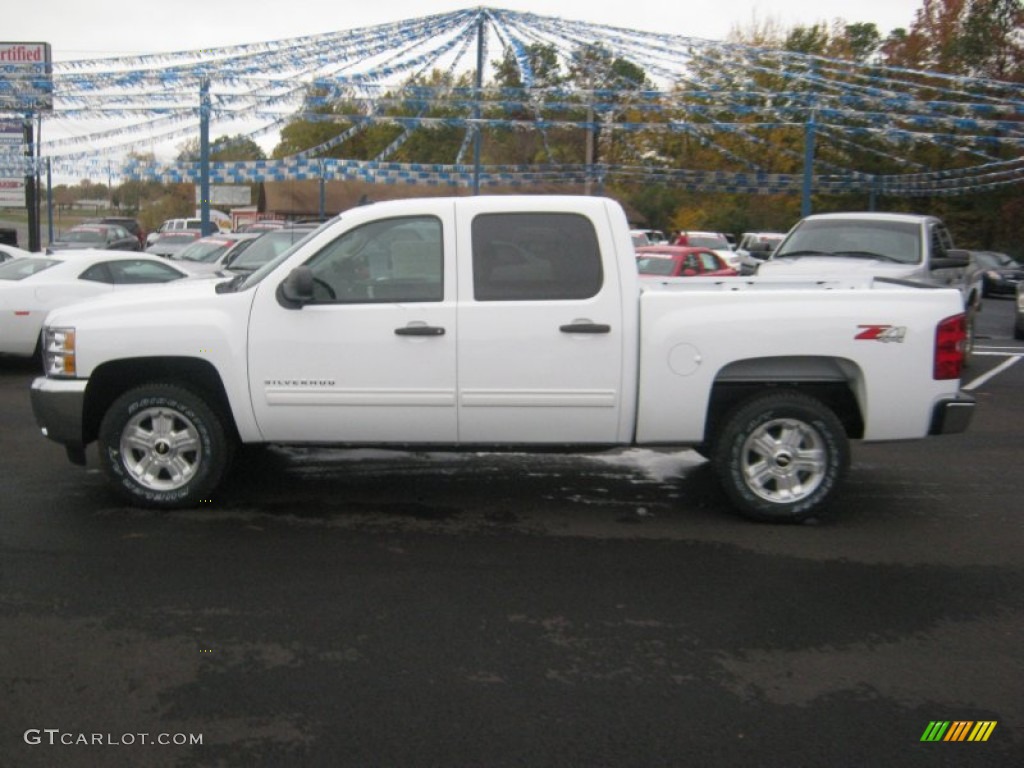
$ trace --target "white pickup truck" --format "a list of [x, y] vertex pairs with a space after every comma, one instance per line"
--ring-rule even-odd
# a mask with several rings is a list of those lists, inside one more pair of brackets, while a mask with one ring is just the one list
[[134, 504], [163, 508], [197, 505], [215, 493], [240, 443], [412, 446], [469, 450], [486, 448], [590, 450], [630, 445], [695, 447], [713, 461], [726, 493], [739, 511], [757, 520], [796, 521], [813, 514], [834, 494], [849, 461], [849, 440], [902, 440], [965, 430], [975, 403], [958, 389], [966, 323], [956, 291], [923, 289], [869, 279], [840, 281], [682, 280], [640, 285], [627, 219], [619, 205], [609, 199], [567, 196], [484, 196], [396, 201], [352, 209], [324, 225], [258, 271], [228, 280], [201, 279], [69, 307], [50, 313], [43, 334], [45, 375], [32, 382], [32, 407], [44, 434], [66, 446], [70, 460], [84, 465], [86, 445], [98, 440], [100, 463], [116, 489]]

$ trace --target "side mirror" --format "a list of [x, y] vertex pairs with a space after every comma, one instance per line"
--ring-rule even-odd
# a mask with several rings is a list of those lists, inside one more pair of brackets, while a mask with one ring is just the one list
[[938, 269], [967, 268], [970, 263], [970, 255], [968, 251], [956, 249], [950, 249], [945, 256], [932, 259], [929, 269]]
[[300, 309], [306, 304], [312, 302], [314, 281], [310, 268], [306, 266], [300, 266], [293, 269], [279, 286], [276, 293], [278, 301], [285, 309]]

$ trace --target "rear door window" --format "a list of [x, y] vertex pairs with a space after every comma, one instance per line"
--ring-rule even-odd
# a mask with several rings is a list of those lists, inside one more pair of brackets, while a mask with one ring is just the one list
[[472, 224], [474, 298], [478, 301], [579, 300], [594, 297], [603, 285], [603, 273], [597, 235], [591, 221], [582, 215], [571, 213], [527, 213], [482, 214], [475, 217]]

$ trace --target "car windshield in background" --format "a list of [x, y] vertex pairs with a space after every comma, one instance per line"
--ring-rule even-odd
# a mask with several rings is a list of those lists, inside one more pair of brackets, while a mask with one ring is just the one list
[[0, 264], [0, 280], [18, 281], [31, 276], [60, 263], [60, 260], [43, 258], [21, 258]]
[[106, 243], [106, 229], [84, 228], [74, 228], [65, 233], [59, 240], [66, 242], [81, 243]]
[[990, 269], [1001, 268], [1010, 268], [1022, 266], [1006, 254], [996, 252], [984, 251], [977, 251], [972, 253], [979, 266]]
[[716, 250], [730, 250], [729, 242], [724, 238], [718, 238], [710, 236], [692, 235], [687, 235], [687, 245], [691, 247], [701, 247]]
[[223, 253], [234, 243], [230, 240], [198, 240], [187, 246], [173, 256], [175, 260], [205, 263], [212, 263], [218, 260]]
[[772, 256], [772, 260], [800, 256], [843, 256], [853, 254], [874, 254], [885, 260], [907, 264], [921, 263], [921, 253], [920, 228], [916, 223], [897, 221], [886, 222], [875, 219], [859, 221], [855, 219], [830, 219], [821, 221], [810, 220], [804, 221]]
[[293, 246], [314, 231], [314, 227], [298, 227], [296, 228], [286, 228], [268, 231], [254, 240], [230, 265], [229, 269], [234, 272], [254, 272], [265, 265], [274, 261]]
[[670, 275], [674, 265], [673, 259], [661, 257], [647, 257], [637, 259], [637, 266], [640, 274], [655, 275]]
[[[337, 220], [337, 217], [313, 229], [304, 229], [304, 234], [300, 234], [300, 238], [293, 243], [285, 250], [250, 274], [245, 270], [240, 271], [238, 282], [232, 281], [228, 290], [245, 290], [257, 284], [276, 268], [279, 263], [287, 258], [291, 252], [319, 233], [323, 229]], [[253, 241], [251, 246], [238, 258], [240, 262], [267, 234]], [[235, 271], [235, 262], [228, 269]]]
[[196, 237], [194, 233], [180, 232], [171, 232], [173, 233], [161, 234], [157, 241], [158, 242], [163, 244], [172, 243], [193, 243], [196, 241]]

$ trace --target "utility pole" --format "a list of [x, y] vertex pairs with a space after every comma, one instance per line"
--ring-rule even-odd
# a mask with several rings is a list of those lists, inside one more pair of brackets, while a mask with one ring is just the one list
[[35, 144], [33, 123], [31, 114], [26, 114], [24, 121], [24, 138], [26, 146], [25, 155], [30, 159], [31, 165], [26, 168], [25, 183], [25, 198], [27, 213], [28, 241], [28, 250], [34, 252], [41, 251], [40, 234], [40, 224], [38, 214], [36, 171], [33, 166], [35, 158], [34, 148]]
[[474, 130], [474, 166], [472, 190], [474, 196], [480, 194], [481, 159], [481, 135], [480, 126], [481, 110], [480, 105], [482, 97], [482, 83], [484, 60], [483, 44], [484, 40], [484, 21], [482, 15], [478, 18], [477, 27], [477, 57], [475, 79], [475, 98], [473, 132]]
[[200, 211], [201, 231], [204, 237], [210, 233], [210, 167], [209, 126], [211, 107], [209, 88], [211, 83], [208, 78], [204, 76], [200, 84]]

